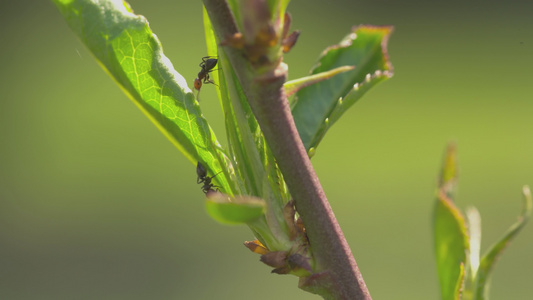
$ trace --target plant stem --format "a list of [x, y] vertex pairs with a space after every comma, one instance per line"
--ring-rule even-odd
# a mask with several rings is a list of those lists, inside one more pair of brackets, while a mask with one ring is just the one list
[[[282, 62], [271, 72], [257, 76], [240, 50], [229, 47], [224, 47], [224, 51], [232, 65], [255, 116], [277, 162], [295, 202], [297, 210], [303, 220], [317, 266], [316, 272], [323, 274], [330, 279], [329, 284], [318, 280], [314, 283], [319, 285], [318, 290], [326, 290], [321, 295], [334, 299], [371, 299], [355, 260], [333, 213], [318, 179], [296, 128], [283, 86], [287, 76], [287, 66]], [[237, 32], [237, 27], [232, 14], [226, 2], [221, 0], [203, 0], [205, 6], [219, 40], [224, 40]]]

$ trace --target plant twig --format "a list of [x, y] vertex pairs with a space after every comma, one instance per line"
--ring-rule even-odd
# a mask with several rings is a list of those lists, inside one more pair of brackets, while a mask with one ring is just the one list
[[[314, 282], [321, 286], [318, 290], [323, 289], [327, 292], [318, 292], [324, 296], [334, 299], [371, 299], [370, 295], [348, 245], [333, 213], [313, 168], [297, 131], [283, 86], [287, 76], [287, 66], [283, 63], [279, 63], [275, 69], [259, 76], [253, 73], [253, 69], [240, 50], [229, 47], [224, 47], [224, 51], [232, 65], [259, 125], [272, 152], [275, 157], [296, 205], [298, 211], [305, 225], [307, 233], [317, 265], [317, 272], [331, 279], [331, 284], [321, 283], [319, 278]], [[226, 2], [221, 0], [203, 0], [205, 6], [219, 40], [223, 40], [237, 33], [237, 27], [231, 12]]]

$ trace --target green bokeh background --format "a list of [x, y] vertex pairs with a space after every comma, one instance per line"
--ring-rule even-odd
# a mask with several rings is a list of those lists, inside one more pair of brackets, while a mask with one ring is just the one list
[[[196, 182], [195, 166], [185, 159], [115, 85], [71, 31], [50, 1], [1, 1], [0, 10], [0, 299], [320, 299], [298, 289], [296, 277], [275, 275], [241, 244], [254, 238], [246, 227], [226, 227], [215, 222], [204, 213], [203, 196]], [[389, 43], [389, 53], [395, 68], [395, 76], [366, 95], [328, 132], [312, 161], [374, 299], [439, 299], [439, 292], [433, 254], [431, 219], [435, 181], [446, 142], [454, 140], [458, 142], [460, 165], [459, 206], [477, 205], [483, 217], [483, 250], [498, 239], [516, 218], [521, 207], [521, 186], [533, 183], [533, 6], [525, 1], [343, 1], [293, 0], [289, 7], [295, 28], [303, 31], [297, 45], [286, 57], [292, 79], [305, 75], [323, 48], [339, 41], [355, 24], [394, 25], [396, 29]], [[136, 13], [145, 15], [176, 69], [192, 84], [201, 57], [205, 55], [200, 1], [135, 1], [130, 1]], [[492, 299], [528, 299], [533, 293], [532, 276], [533, 224], [528, 225], [496, 265], [491, 294]], [[220, 108], [211, 86], [202, 89], [202, 108], [221, 141], [225, 140]]]

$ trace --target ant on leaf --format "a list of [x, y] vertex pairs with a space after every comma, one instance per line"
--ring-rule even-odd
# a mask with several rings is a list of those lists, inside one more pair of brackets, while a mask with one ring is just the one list
[[198, 73], [198, 77], [194, 79], [194, 87], [198, 92], [199, 93], [203, 83], [205, 84], [209, 83], [217, 85], [211, 79], [209, 73], [216, 70], [213, 70], [216, 65], [217, 65], [218, 59], [214, 58], [210, 56], [206, 56], [202, 58], [202, 61], [199, 66], [201, 67], [201, 71]]
[[217, 186], [212, 183], [212, 179], [222, 172], [222, 171], [218, 173], [211, 177], [207, 175], [207, 171], [203, 165], [199, 162], [198, 162], [196, 170], [198, 178], [197, 177], [197, 182], [198, 184], [203, 183], [202, 190], [206, 195], [210, 192], [218, 192], [218, 189], [214, 190], [213, 188], [219, 186]]

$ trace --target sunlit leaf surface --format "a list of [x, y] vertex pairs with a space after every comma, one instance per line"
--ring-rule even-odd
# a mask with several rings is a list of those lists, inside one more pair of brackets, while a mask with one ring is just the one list
[[126, 2], [117, 0], [53, 0], [71, 28], [91, 51], [104, 70], [114, 79], [128, 96], [154, 123], [185, 156], [195, 164], [200, 160], [213, 175], [224, 169], [224, 173], [216, 177], [217, 185], [227, 193], [232, 194], [233, 190], [226, 179], [229, 168], [227, 162], [209, 125], [203, 117], [199, 106], [182, 76], [176, 72], [167, 57], [163, 54], [161, 44], [148, 25], [147, 21], [143, 16], [135, 15]]

